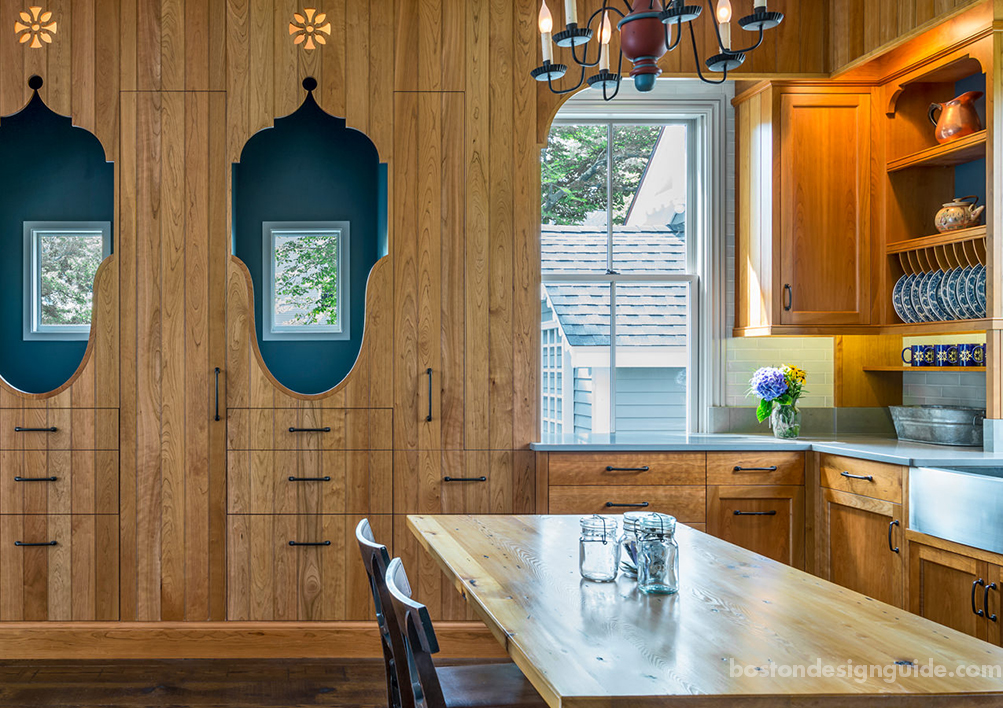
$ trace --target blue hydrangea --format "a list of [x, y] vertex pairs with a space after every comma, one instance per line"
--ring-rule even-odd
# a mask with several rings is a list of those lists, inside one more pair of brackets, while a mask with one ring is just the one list
[[788, 392], [788, 383], [783, 373], [779, 368], [771, 367], [763, 367], [756, 371], [750, 383], [754, 393], [764, 401], [772, 401]]

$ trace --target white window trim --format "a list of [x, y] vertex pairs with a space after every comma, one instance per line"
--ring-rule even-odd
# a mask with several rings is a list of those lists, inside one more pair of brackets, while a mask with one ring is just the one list
[[[689, 320], [689, 357], [691, 362], [688, 385], [687, 430], [695, 434], [709, 429], [710, 407], [725, 397], [724, 341], [727, 336], [727, 248], [728, 205], [727, 172], [728, 108], [734, 92], [733, 85], [708, 86], [691, 79], [660, 78], [652, 92], [643, 94], [636, 91], [631, 82], [625, 82], [616, 100], [605, 102], [597, 92], [585, 90], [569, 99], [560, 109], [553, 125], [615, 122], [630, 123], [661, 123], [693, 121], [695, 139], [688, 139], [688, 158], [695, 169], [690, 170], [688, 191], [698, 209], [687, 208], [686, 227], [688, 233], [703, 233], [700, 249], [687, 249], [688, 276], [624, 275], [615, 276], [622, 282], [633, 280], [647, 282], [689, 282], [690, 302], [697, 307], [698, 316]], [[605, 276], [560, 274], [542, 276], [542, 282], [595, 282]], [[611, 342], [615, 341], [615, 318], [611, 318]], [[615, 347], [611, 347], [611, 370], [615, 370]], [[614, 390], [611, 394], [611, 412], [616, 409]], [[615, 286], [611, 286], [611, 298], [615, 298]], [[610, 433], [615, 433], [614, 415]]]
[[[333, 341], [350, 339], [350, 268], [345, 267], [350, 257], [350, 223], [346, 221], [328, 221], [324, 222], [262, 222], [262, 338], [266, 341]], [[301, 234], [328, 233], [339, 231], [337, 280], [338, 296], [338, 325], [313, 325], [290, 327], [275, 326], [274, 321], [274, 276], [275, 272], [274, 253], [274, 237], [289, 233]]]
[[23, 341], [80, 341], [89, 339], [91, 325], [44, 325], [40, 323], [41, 308], [40, 293], [40, 270], [38, 242], [38, 235], [52, 233], [61, 235], [102, 236], [102, 260], [111, 254], [111, 222], [84, 221], [64, 222], [25, 221], [23, 225]]

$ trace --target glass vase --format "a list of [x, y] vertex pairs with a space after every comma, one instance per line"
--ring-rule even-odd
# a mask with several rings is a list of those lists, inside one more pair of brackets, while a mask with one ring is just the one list
[[781, 439], [794, 439], [798, 437], [800, 433], [801, 423], [801, 412], [793, 405], [775, 405], [771, 413], [770, 420], [772, 429], [775, 437]]

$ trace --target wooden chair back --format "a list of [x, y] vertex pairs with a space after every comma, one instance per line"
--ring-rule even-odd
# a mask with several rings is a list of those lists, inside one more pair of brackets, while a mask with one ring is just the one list
[[410, 585], [400, 558], [394, 558], [389, 564], [386, 576], [386, 584], [399, 625], [403, 633], [409, 678], [407, 683], [401, 683], [404, 708], [445, 708], [445, 699], [431, 655], [440, 651], [427, 607], [412, 599]]

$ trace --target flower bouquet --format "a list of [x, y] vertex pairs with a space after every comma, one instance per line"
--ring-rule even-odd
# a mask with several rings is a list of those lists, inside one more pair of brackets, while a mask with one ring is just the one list
[[796, 405], [798, 400], [803, 393], [806, 380], [806, 371], [792, 365], [785, 365], [781, 367], [762, 367], [755, 372], [750, 382], [750, 394], [756, 395], [760, 400], [757, 410], [757, 418], [759, 422], [769, 419], [776, 438], [791, 439], [799, 437], [801, 422], [801, 415]]

